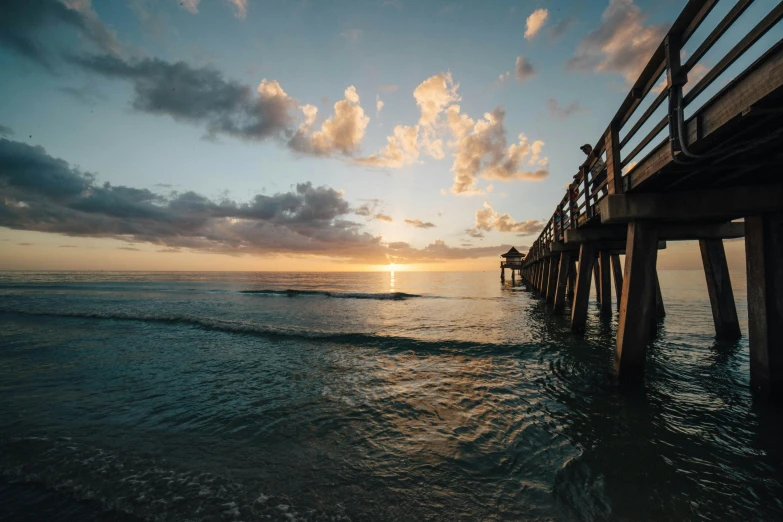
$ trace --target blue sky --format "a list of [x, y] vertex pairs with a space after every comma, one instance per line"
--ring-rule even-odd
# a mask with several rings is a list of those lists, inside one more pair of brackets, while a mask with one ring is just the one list
[[[679, 1], [501, 1], [473, 2], [427, 1], [282, 1], [72, 0], [59, 4], [88, 22], [45, 21], [23, 33], [47, 53], [45, 66], [0, 37], [0, 70], [10, 71], [0, 83], [0, 125], [9, 130], [6, 140], [45, 148], [46, 156], [66, 160], [70, 174], [91, 173], [99, 184], [145, 189], [169, 199], [142, 202], [170, 206], [175, 194], [192, 191], [214, 202], [228, 198], [240, 206], [260, 194], [271, 197], [306, 182], [342, 191], [335, 214], [311, 227], [292, 229], [285, 220], [271, 221], [267, 234], [290, 233], [323, 243], [312, 251], [302, 246], [276, 248], [268, 236], [242, 236], [248, 256], [304, 259], [312, 254], [364, 264], [458, 262], [489, 256], [500, 245], [526, 246], [537, 236], [537, 221], [546, 221], [584, 157], [578, 146], [597, 140], [627, 92], [630, 83], [684, 4]], [[122, 77], [74, 61], [87, 57], [110, 57], [130, 66], [156, 59], [167, 66], [181, 62], [193, 70], [209, 70], [254, 92], [262, 81], [276, 82], [286, 95], [281, 99], [289, 115], [280, 132], [295, 132], [306, 120], [300, 106], [314, 105], [319, 116], [303, 134], [306, 145], [296, 148], [279, 135], [254, 136], [220, 133], [208, 138], [204, 119], [172, 117], [172, 111], [136, 107], [139, 69]], [[541, 140], [540, 155], [529, 151], [513, 168], [486, 180], [484, 168], [475, 172], [477, 194], [453, 193], [455, 156], [463, 147], [449, 125], [446, 108], [454, 105], [475, 124], [498, 106], [504, 109], [502, 154], [525, 133], [528, 146]], [[88, 248], [105, 252], [126, 243], [145, 253], [160, 248], [198, 254], [213, 247], [168, 237], [95, 228], [86, 232], [27, 223], [20, 218], [6, 222], [0, 232], [21, 254], [4, 259], [7, 268], [24, 261], [44, 231], [59, 236], [47, 244], [76, 244], [85, 236], [93, 239]], [[342, 99], [347, 108], [361, 107], [367, 127], [351, 138], [348, 151], [314, 144], [316, 135]], [[416, 156], [394, 166], [369, 167], [360, 160], [380, 153], [396, 126], [417, 127]], [[450, 74], [451, 98], [438, 112], [428, 132], [414, 92], [424, 81]], [[341, 243], [332, 252], [317, 230], [336, 226], [359, 242], [380, 234], [382, 244], [407, 242], [405, 255], [372, 247], [347, 256]], [[736, 29], [738, 37], [776, 4], [771, 0], [756, 1]], [[426, 154], [426, 132], [441, 140], [442, 159]], [[614, 15], [633, 31], [624, 35], [604, 23]], [[440, 240], [451, 248], [442, 254], [420, 252]], [[237, 257], [225, 238], [217, 239], [213, 249]], [[20, 36], [23, 26], [0, 26], [0, 35]], [[533, 73], [514, 72], [518, 57], [529, 63]], [[725, 2], [711, 15], [716, 21], [734, 2]], [[43, 11], [60, 0], [37, 1]], [[360, 101], [350, 101], [346, 89], [352, 86]], [[576, 55], [585, 59], [580, 67], [568, 66]], [[434, 225], [426, 228], [411, 226], [406, 219]], [[779, 25], [767, 38], [780, 39]], [[375, 108], [378, 97], [384, 104], [379, 114]], [[371, 219], [379, 213], [393, 221]], [[536, 12], [540, 25], [528, 20]]]

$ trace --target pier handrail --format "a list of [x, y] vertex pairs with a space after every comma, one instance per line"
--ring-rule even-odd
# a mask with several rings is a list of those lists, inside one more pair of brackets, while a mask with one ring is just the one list
[[[681, 90], [688, 81], [688, 74], [725, 34], [754, 1], [739, 0], [720, 20], [682, 65], [680, 61], [681, 51], [720, 0], [689, 0], [655, 51], [631, 88], [604, 132], [599, 138], [569, 185], [565, 195], [557, 204], [554, 212], [531, 247], [524, 263], [529, 264], [547, 254], [553, 242], [563, 242], [565, 230], [583, 226], [597, 217], [595, 210], [596, 205], [609, 194], [621, 194], [627, 190], [627, 173], [623, 172], [634, 160], [669, 125], [672, 160], [681, 164], [681, 158], [700, 158], [689, 152], [678, 129], [683, 129], [683, 111], [753, 45], [783, 18], [783, 2], [774, 7], [701, 78], [685, 94]], [[669, 113], [660, 121], [626, 154], [627, 146], [668, 98], [669, 102]], [[656, 96], [620, 139], [620, 133], [631, 120], [650, 92]], [[606, 174], [603, 180], [596, 182], [596, 178], [603, 170], [593, 173], [594, 167], [603, 155]], [[666, 73], [665, 84], [658, 80]]]

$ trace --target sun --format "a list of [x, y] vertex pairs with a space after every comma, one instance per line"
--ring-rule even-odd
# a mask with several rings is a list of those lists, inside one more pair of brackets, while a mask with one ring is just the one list
[[395, 272], [396, 265], [395, 263], [391, 263], [387, 266], [389, 267], [389, 271], [393, 272], [394, 270]]

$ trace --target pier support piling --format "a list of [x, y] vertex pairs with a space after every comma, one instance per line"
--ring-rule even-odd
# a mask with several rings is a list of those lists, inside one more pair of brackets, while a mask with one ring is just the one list
[[721, 239], [704, 239], [699, 242], [715, 328], [717, 337], [731, 339], [740, 337], [741, 335], [734, 297], [723, 243]]
[[599, 253], [599, 263], [598, 265], [600, 286], [596, 289], [600, 293], [601, 315], [605, 317], [611, 317], [612, 313], [611, 300], [611, 295], [610, 254], [604, 250]]
[[601, 293], [601, 284], [599, 263], [595, 262], [598, 261], [594, 259], [593, 266], [593, 276], [595, 285], [596, 295], [596, 300], [600, 305], [602, 296]]
[[615, 291], [617, 300], [617, 309], [619, 310], [621, 302], [623, 281], [622, 267], [620, 261], [619, 255], [611, 255], [612, 270], [614, 278]]
[[783, 399], [783, 270], [780, 265], [783, 258], [783, 213], [779, 212], [745, 217], [748, 313], [748, 330], [750, 358], [751, 387], [758, 395], [779, 400]]
[[649, 340], [654, 315], [657, 251], [657, 230], [654, 222], [635, 221], [628, 223], [628, 228], [625, 267], [615, 353], [615, 372], [622, 381], [639, 381], [643, 378], [647, 344]]
[[549, 303], [554, 303], [557, 283], [558, 281], [558, 271], [559, 267], [558, 264], [559, 258], [555, 255], [551, 255], [548, 260], [548, 276], [546, 294], [546, 301]]
[[571, 253], [568, 251], [563, 251], [560, 255], [556, 288], [553, 310], [557, 314], [562, 313], [565, 307], [566, 291], [570, 277], [571, 257]]
[[575, 294], [572, 306], [571, 326], [571, 330], [575, 332], [583, 332], [585, 327], [589, 302], [591, 279], [595, 255], [595, 249], [593, 244], [589, 243], [584, 243], [580, 246], [579, 257], [579, 263], [576, 280]]

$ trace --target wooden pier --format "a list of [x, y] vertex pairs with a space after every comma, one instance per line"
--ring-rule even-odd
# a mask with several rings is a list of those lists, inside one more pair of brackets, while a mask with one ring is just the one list
[[[697, 81], [689, 82], [688, 74], [746, 10], [753, 0], [739, 0], [720, 21], [709, 17], [718, 0], [692, 0], [687, 3], [574, 178], [548, 222], [522, 262], [521, 277], [557, 313], [565, 313], [570, 302], [570, 328], [577, 333], [586, 328], [590, 290], [594, 281], [602, 316], [612, 317], [611, 282], [614, 278], [619, 310], [615, 356], [615, 372], [621, 381], [640, 382], [643, 376], [648, 343], [653, 329], [665, 312], [656, 271], [657, 254], [671, 241], [698, 239], [717, 337], [738, 338], [741, 334], [722, 240], [744, 237], [746, 249], [751, 387], [758, 396], [783, 400], [783, 40], [767, 44], [758, 58], [734, 76], [723, 74], [772, 29], [780, 35], [783, 3], [778, 3]], [[708, 16], [707, 35], [681, 64], [681, 51]], [[709, 87], [726, 84], [705, 102], [694, 103]], [[667, 112], [659, 122], [652, 118], [660, 109]], [[642, 128], [652, 128], [645, 136], [636, 136]], [[626, 256], [622, 269], [619, 255]]]

